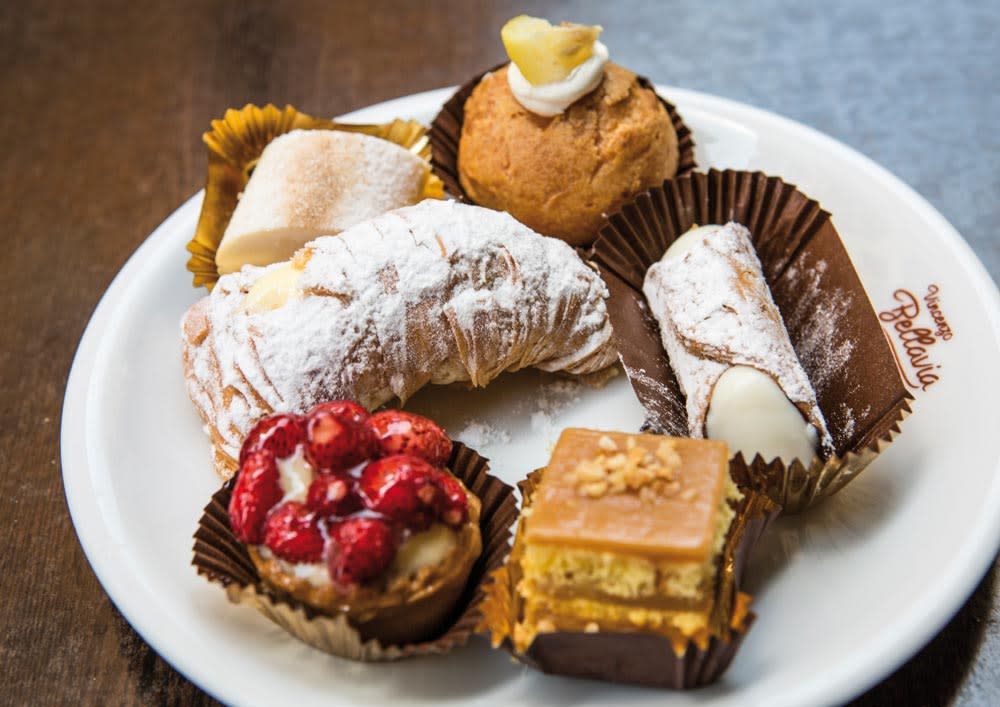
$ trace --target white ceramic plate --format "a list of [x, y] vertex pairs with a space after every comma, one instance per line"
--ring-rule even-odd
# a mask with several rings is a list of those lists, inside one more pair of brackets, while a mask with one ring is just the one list
[[[178, 322], [184, 310], [202, 294], [190, 286], [184, 247], [195, 227], [202, 195], [194, 196], [165, 221], [133, 255], [104, 296], [81, 342], [70, 377], [63, 410], [62, 451], [64, 485], [78, 535], [99, 580], [130, 623], [162, 656], [197, 684], [226, 703], [253, 704], [609, 704], [818, 704], [844, 701], [875, 683], [919, 649], [959, 608], [993, 559], [1000, 540], [1000, 459], [995, 443], [1000, 393], [1000, 298], [990, 278], [954, 229], [920, 197], [874, 163], [820, 133], [774, 115], [723, 99], [664, 87], [695, 132], [701, 165], [759, 169], [796, 183], [831, 211], [877, 310], [903, 305], [908, 290], [918, 302], [917, 328], [937, 329], [917, 353], [924, 383], [901, 439], [841, 494], [804, 517], [781, 520], [760, 547], [749, 573], [759, 618], [726, 676], [713, 687], [687, 693], [671, 693], [542, 675], [518, 666], [479, 640], [451, 655], [384, 665], [355, 664], [309, 649], [248, 608], [229, 605], [220, 589], [197, 577], [190, 565], [191, 535], [204, 504], [218, 485], [209, 463], [209, 446], [182, 385]], [[643, 414], [623, 376], [601, 391], [584, 390], [525, 372], [502, 379], [485, 391], [427, 390], [411, 404], [493, 459], [493, 472], [512, 483], [543, 462], [558, 429], [571, 424], [636, 430]], [[399, 115], [429, 121], [451, 91], [441, 90], [398, 99], [348, 116], [359, 121], [383, 121]], [[910, 380], [920, 383], [894, 329], [885, 322]], [[930, 287], [936, 292], [939, 324], [923, 298]]]

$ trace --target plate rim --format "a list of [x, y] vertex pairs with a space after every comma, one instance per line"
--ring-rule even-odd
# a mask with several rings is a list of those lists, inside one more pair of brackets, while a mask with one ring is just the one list
[[[227, 701], [244, 700], [248, 697], [234, 692], [223, 676], [199, 673], [198, 662], [165, 644], [162, 625], [143, 615], [143, 595], [129, 594], [131, 577], [118, 572], [113, 553], [101, 553], [106, 546], [93, 533], [111, 539], [93, 494], [85, 494], [94, 475], [87, 460], [71, 456], [71, 450], [84, 451], [84, 458], [90, 458], [87, 430], [90, 390], [102, 345], [100, 335], [120, 309], [138, 268], [149, 253], [168, 244], [167, 235], [198, 205], [204, 193], [200, 190], [173, 210], [131, 254], [102, 295], [79, 341], [66, 383], [60, 423], [60, 463], [65, 498], [80, 546], [105, 593], [145, 642], [188, 679], [213, 696]], [[951, 564], [953, 568], [929, 589], [907, 614], [920, 615], [922, 620], [899, 621], [895, 630], [878, 633], [867, 645], [864, 654], [849, 656], [803, 688], [776, 697], [776, 703], [804, 701], [841, 702], [862, 693], [915, 655], [937, 633], [965, 603], [1000, 551], [1000, 513], [989, 514], [988, 509], [1000, 510], [1000, 456], [996, 474], [988, 493], [983, 515], [972, 528], [974, 537], [962, 545]], [[977, 299], [984, 305], [996, 348], [1000, 349], [1000, 290], [971, 247], [937, 209], [901, 179], [855, 149], [811, 127], [768, 110], [707, 93], [658, 84], [655, 89], [681, 104], [695, 101], [708, 112], [748, 113], [776, 124], [841, 155], [893, 191], [926, 222], [935, 235], [955, 256], [960, 269], [967, 274]], [[405, 104], [404, 114], [412, 111], [412, 106], [442, 104], [456, 87], [447, 87], [402, 96], [361, 108], [341, 118], [361, 120], [367, 112], [387, 112]]]

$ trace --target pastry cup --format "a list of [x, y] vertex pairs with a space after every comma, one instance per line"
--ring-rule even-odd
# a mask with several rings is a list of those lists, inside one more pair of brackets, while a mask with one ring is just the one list
[[760, 173], [712, 170], [669, 180], [635, 198], [607, 220], [591, 253], [610, 292], [608, 307], [621, 359], [637, 396], [647, 411], [647, 428], [668, 435], [689, 436], [684, 400], [661, 343], [658, 324], [649, 312], [641, 289], [646, 272], [676, 238], [693, 226], [736, 221], [749, 228], [763, 271], [796, 351], [815, 390], [834, 443], [834, 454], [805, 466], [800, 461], [766, 460], [759, 455], [748, 461], [739, 453], [732, 462], [736, 482], [760, 488], [787, 512], [799, 512], [838, 491], [858, 474], [900, 433], [899, 423], [910, 411], [911, 397], [903, 382], [877, 316], [828, 213], [792, 185]]
[[[460, 201], [474, 203], [461, 186], [458, 174], [458, 152], [464, 117], [464, 106], [472, 92], [484, 76], [505, 66], [506, 62], [479, 74], [461, 86], [445, 104], [432, 122], [428, 134], [430, 143], [432, 172], [442, 181], [446, 191]], [[678, 139], [678, 158], [677, 177], [692, 171], [696, 168], [693, 135], [673, 105], [657, 94], [658, 98], [670, 117]], [[650, 81], [641, 75], [638, 80], [642, 87], [656, 91]]]
[[[246, 547], [235, 538], [229, 524], [228, 508], [233, 482], [228, 482], [215, 494], [205, 508], [194, 536], [193, 564], [200, 575], [224, 588], [231, 603], [252, 606], [301, 641], [326, 652], [358, 661], [389, 661], [419, 655], [445, 653], [466, 642], [481, 618], [482, 582], [489, 572], [500, 566], [509, 549], [511, 527], [518, 514], [512, 488], [488, 473], [488, 460], [460, 443], [456, 443], [447, 467], [480, 501], [479, 529], [482, 540], [482, 551], [467, 573], [463, 571], [447, 573], [411, 602], [404, 605], [370, 601], [360, 610], [350, 611], [348, 606], [334, 615], [320, 613], [291, 595], [264, 582]], [[424, 634], [421, 640], [409, 640], [407, 634]]]
[[[358, 132], [395, 143], [426, 160], [430, 160], [430, 148], [425, 127], [416, 121], [397, 119], [385, 124], [350, 124], [309, 116], [287, 105], [281, 110], [271, 104], [261, 107], [249, 103], [243, 109], [228, 109], [223, 118], [211, 121], [212, 129], [201, 136], [208, 150], [208, 168], [204, 200], [195, 233], [186, 248], [191, 254], [186, 267], [193, 275], [194, 287], [204, 286], [211, 291], [219, 276], [215, 260], [216, 252], [239, 198], [258, 159], [266, 146], [277, 136], [298, 129], [319, 129]], [[443, 198], [443, 188], [438, 176], [429, 171], [423, 192], [424, 198]]]
[[[688, 689], [713, 683], [726, 670], [756, 617], [749, 609], [751, 597], [739, 591], [745, 567], [754, 546], [767, 527], [779, 513], [779, 508], [764, 495], [753, 489], [741, 488], [745, 495], [738, 507], [720, 558], [716, 585], [713, 635], [702, 643], [692, 640], [679, 652], [667, 637], [651, 633], [602, 631], [593, 633], [562, 631], [538, 634], [523, 654], [514, 649], [512, 637], [521, 609], [517, 586], [522, 576], [520, 564], [522, 523], [508, 562], [492, 572], [486, 585], [479, 631], [489, 635], [494, 646], [503, 646], [516, 660], [547, 673], [672, 689]], [[530, 508], [534, 491], [545, 469], [533, 472], [519, 484], [526, 511]]]

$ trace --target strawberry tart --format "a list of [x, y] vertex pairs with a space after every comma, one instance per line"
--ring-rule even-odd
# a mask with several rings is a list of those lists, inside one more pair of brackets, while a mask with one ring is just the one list
[[446, 467], [452, 452], [452, 441], [432, 420], [395, 409], [371, 414], [352, 400], [321, 403], [304, 415], [281, 413], [263, 419], [250, 431], [240, 450], [239, 467], [229, 505], [230, 524], [237, 539], [244, 544], [263, 581], [274, 590], [300, 601], [318, 613], [345, 616], [365, 639], [375, 638], [384, 643], [405, 643], [429, 638], [451, 614], [466, 585], [470, 571], [483, 549], [479, 526], [480, 502]]

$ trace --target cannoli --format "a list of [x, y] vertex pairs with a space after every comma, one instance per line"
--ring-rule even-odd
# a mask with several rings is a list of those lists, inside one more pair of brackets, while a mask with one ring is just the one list
[[714, 225], [695, 228], [677, 239], [646, 275], [642, 290], [659, 325], [663, 344], [685, 399], [690, 436], [725, 439], [733, 453], [741, 452], [748, 461], [759, 453], [766, 461], [777, 457], [787, 462], [797, 458], [806, 466], [816, 456], [827, 457], [832, 451], [832, 441], [811, 384], [797, 356], [765, 280], [747, 228], [732, 221], [724, 226]]
[[191, 307], [182, 320], [183, 361], [189, 395], [203, 418], [213, 442], [217, 472], [231, 477], [241, 441], [255, 421], [274, 411], [303, 412], [324, 399], [351, 398], [372, 409], [396, 397], [404, 401], [427, 383], [465, 382], [483, 387], [502, 372], [531, 367], [581, 376], [602, 371], [617, 360], [605, 303], [607, 291], [599, 276], [563, 242], [538, 235], [506, 214], [459, 203], [430, 200], [380, 216], [349, 229], [339, 236], [318, 238], [299, 251], [291, 261], [262, 268], [249, 266], [221, 278], [211, 294]]

